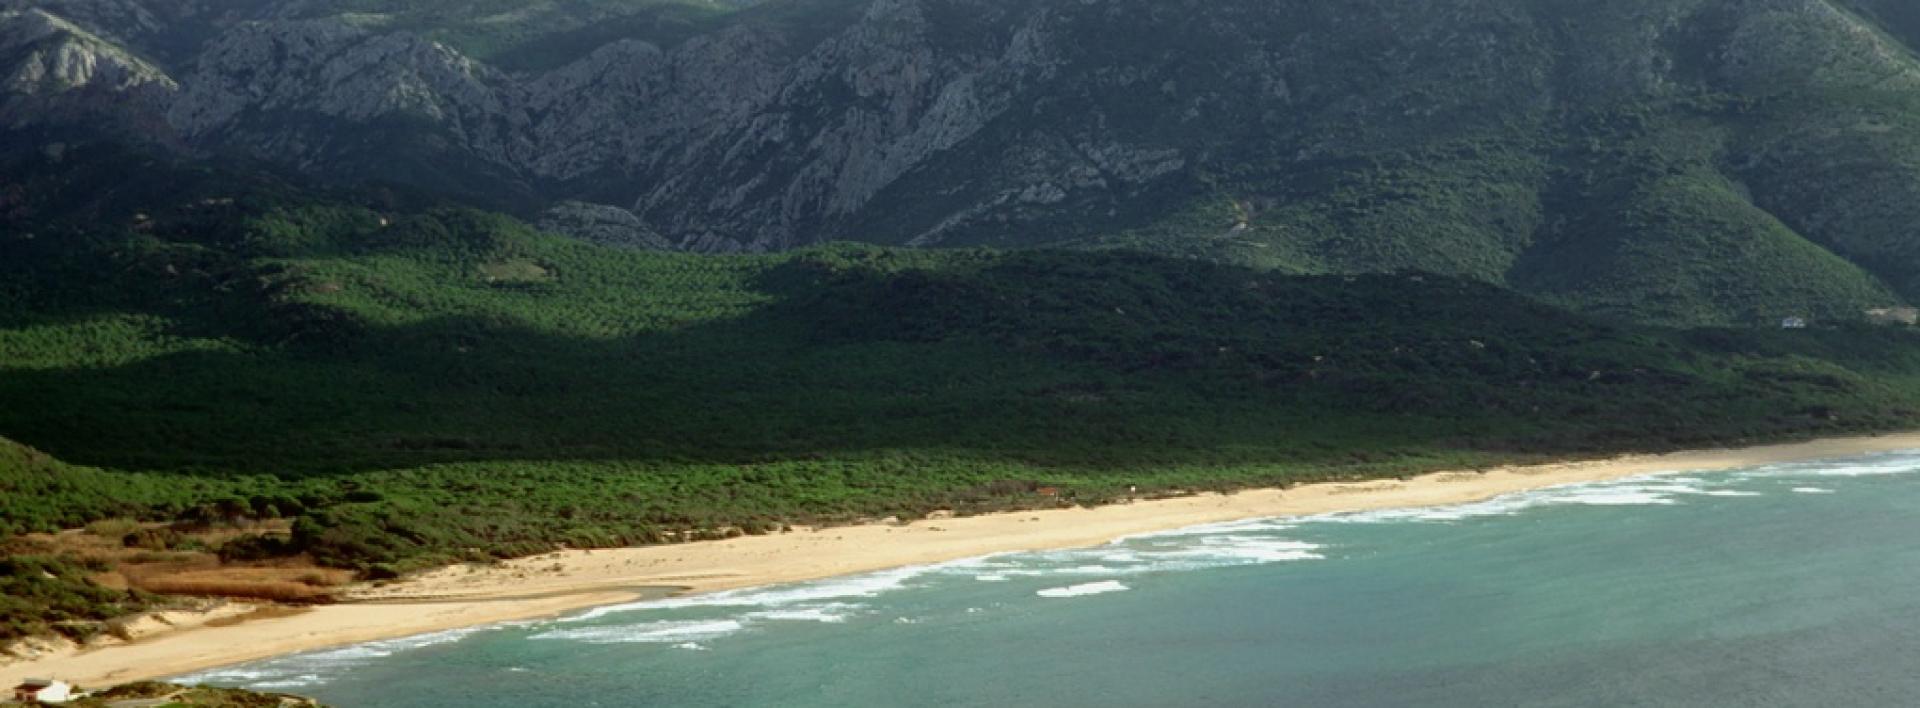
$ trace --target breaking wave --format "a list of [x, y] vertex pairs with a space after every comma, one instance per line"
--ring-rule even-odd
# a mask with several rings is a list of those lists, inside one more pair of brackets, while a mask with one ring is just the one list
[[723, 619], [719, 620], [702, 620], [658, 621], [632, 624], [549, 630], [528, 637], [537, 640], [569, 640], [592, 644], [644, 643], [677, 644], [715, 639], [742, 631], [747, 626], [739, 620]]
[[702, 607], [757, 607], [772, 608], [803, 604], [873, 597], [887, 592], [905, 588], [914, 579], [949, 568], [966, 564], [979, 559], [968, 559], [946, 563], [899, 568], [891, 570], [797, 584], [742, 589], [682, 597], [648, 600], [600, 607], [565, 618], [560, 622], [590, 622], [610, 615], [641, 611]]
[[824, 603], [816, 605], [776, 609], [748, 613], [743, 617], [752, 620], [793, 621], [805, 621], [829, 623], [841, 623], [859, 614], [865, 609], [864, 605], [852, 603]]
[[1913, 451], [1884, 453], [1833, 460], [1799, 462], [1768, 465], [1737, 473], [1741, 478], [1811, 476], [1816, 477], [1851, 477], [1908, 474], [1920, 471], [1920, 455]]
[[1502, 495], [1483, 501], [1457, 505], [1385, 509], [1359, 512], [1345, 512], [1309, 517], [1301, 520], [1332, 523], [1447, 522], [1494, 516], [1505, 516], [1536, 508], [1556, 506], [1634, 506], [1679, 504], [1686, 496], [1737, 497], [1763, 496], [1760, 492], [1713, 487], [1733, 479], [1710, 481], [1696, 477], [1648, 475], [1609, 481], [1571, 484]]
[[1117, 581], [1109, 580], [1039, 590], [1034, 594], [1046, 598], [1068, 598], [1124, 591], [1129, 590], [1127, 586]]
[[318, 685], [326, 682], [324, 677], [344, 673], [398, 653], [458, 641], [490, 627], [477, 627], [451, 630], [367, 643], [336, 649], [283, 656], [251, 664], [212, 670], [176, 677], [175, 681], [187, 684], [245, 685], [270, 689], [292, 689]]

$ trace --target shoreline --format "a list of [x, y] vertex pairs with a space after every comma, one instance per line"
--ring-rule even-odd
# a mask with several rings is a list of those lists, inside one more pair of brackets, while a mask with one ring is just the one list
[[484, 566], [450, 566], [380, 586], [358, 585], [339, 603], [230, 624], [205, 624], [113, 645], [65, 652], [0, 665], [0, 683], [50, 675], [89, 688], [178, 675], [285, 654], [498, 623], [546, 618], [593, 607], [627, 603], [679, 593], [702, 593], [813, 580], [1001, 553], [1095, 546], [1126, 536], [1246, 519], [1461, 504], [1539, 488], [1663, 473], [1720, 471], [1768, 464], [1920, 449], [1920, 431], [1748, 447], [1431, 473], [1407, 479], [1388, 478], [1138, 501], [1095, 507], [1000, 513], [959, 518], [939, 516], [904, 524], [879, 523], [670, 545], [556, 552]]

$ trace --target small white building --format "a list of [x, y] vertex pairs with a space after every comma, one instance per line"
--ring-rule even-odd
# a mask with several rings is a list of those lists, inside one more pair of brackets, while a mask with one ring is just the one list
[[26, 678], [13, 689], [14, 700], [21, 702], [64, 703], [72, 697], [72, 686], [64, 681], [49, 679]]
[[1804, 317], [1785, 317], [1781, 322], [1782, 329], [1807, 329], [1808, 323]]

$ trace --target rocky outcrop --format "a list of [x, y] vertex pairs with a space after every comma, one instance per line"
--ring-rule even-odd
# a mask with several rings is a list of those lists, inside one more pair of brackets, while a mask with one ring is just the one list
[[336, 141], [351, 136], [353, 126], [368, 126], [382, 119], [401, 117], [430, 126], [433, 132], [458, 139], [458, 149], [506, 166], [526, 156], [529, 122], [515, 87], [505, 76], [440, 44], [407, 33], [378, 34], [336, 19], [245, 23], [222, 35], [201, 52], [168, 114], [169, 125], [191, 144], [243, 147], [263, 157], [304, 163], [325, 162]]
[[0, 11], [0, 57], [4, 57], [4, 84], [0, 86], [0, 123], [17, 129], [32, 124], [51, 124], [96, 121], [163, 136], [167, 131], [159, 116], [180, 86], [163, 71], [128, 52], [63, 19], [40, 10]]
[[[238, 153], [331, 176], [408, 182], [473, 195], [533, 195], [547, 205], [572, 200], [615, 208], [561, 207], [554, 228], [647, 246], [759, 252], [838, 237], [925, 245], [1046, 242], [1133, 228], [1181, 205], [1142, 208], [1162, 194], [1208, 193], [1223, 175], [1244, 184], [1248, 203], [1303, 198], [1259, 193], [1320, 180], [1316, 171], [1416, 154], [1458, 155], [1459, 145], [1496, 138], [1529, 150], [1556, 115], [1576, 108], [1662, 100], [1691, 91], [1768, 94], [1805, 88], [1919, 90], [1920, 78], [1905, 46], [1829, 0], [1636, 0], [1618, 3], [1500, 0], [1451, 3], [1393, 0], [1344, 7], [1300, 0], [1261, 3], [1188, 0], [874, 0], [853, 12], [803, 1], [778, 13], [747, 13], [677, 42], [614, 38], [550, 70], [501, 71], [441, 41], [430, 27], [393, 24], [386, 15], [343, 14], [322, 0], [288, 3], [187, 0], [52, 0], [34, 8], [0, 3], [0, 69], [8, 78], [0, 114], [10, 126], [97, 121], [199, 154]], [[1326, 263], [1364, 262], [1372, 252], [1313, 229], [1293, 229], [1287, 249], [1323, 250]], [[1532, 217], [1510, 219], [1486, 263], [1461, 269], [1497, 273], [1537, 226]]]
[[[557, 70], [535, 75], [507, 75], [417, 34], [379, 31], [345, 17], [314, 19], [253, 18], [226, 26], [175, 71], [180, 83], [141, 63], [165, 90], [151, 99], [144, 121], [154, 136], [207, 152], [239, 152], [311, 169], [325, 169], [356, 144], [385, 139], [397, 130], [418, 134], [414, 143], [490, 166], [509, 178], [542, 185], [550, 197], [589, 193], [598, 202], [625, 191], [631, 212], [678, 243], [708, 250], [770, 250], [824, 238], [834, 226], [862, 220], [877, 196], [966, 143], [1027, 98], [1023, 93], [1054, 79], [1062, 62], [1047, 11], [969, 1], [958, 7], [918, 0], [883, 0], [824, 37], [807, 40], [782, 27], [744, 22], [667, 48], [636, 40], [616, 40]], [[1185, 164], [1173, 147], [1135, 147], [1095, 134], [1059, 174], [1033, 175], [1031, 167], [982, 180], [954, 209], [899, 237], [934, 241], [997, 204], [1059, 201], [1065, 188], [1108, 189], [1107, 177], [1145, 182]], [[108, 0], [64, 0], [71, 11], [110, 20], [129, 37], [168, 31], [158, 15]], [[979, 38], [951, 47], [930, 12], [971, 12]], [[103, 57], [114, 47], [98, 38], [86, 40]], [[42, 99], [16, 88], [23, 106]], [[1124, 162], [1140, 151], [1151, 157], [1141, 165]], [[590, 221], [596, 234], [612, 222]]]

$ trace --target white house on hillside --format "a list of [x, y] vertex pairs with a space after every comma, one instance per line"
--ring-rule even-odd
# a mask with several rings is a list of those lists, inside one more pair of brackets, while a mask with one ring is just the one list
[[60, 680], [28, 678], [13, 689], [14, 700], [22, 702], [63, 703], [72, 698], [72, 687], [67, 683]]

